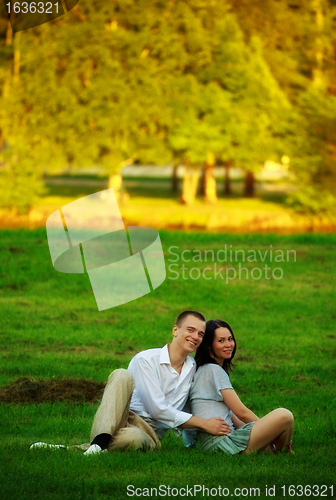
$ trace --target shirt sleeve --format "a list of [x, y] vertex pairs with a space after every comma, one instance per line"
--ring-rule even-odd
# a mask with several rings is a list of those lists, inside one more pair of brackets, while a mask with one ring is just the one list
[[233, 389], [228, 374], [219, 366], [212, 364], [207, 365], [212, 368], [211, 369], [213, 380], [217, 393], [220, 397], [222, 397], [220, 391], [224, 389]]
[[167, 403], [165, 395], [161, 388], [159, 376], [156, 370], [147, 359], [138, 356], [135, 360], [134, 358], [128, 369], [133, 373], [135, 380], [135, 384], [136, 390], [145, 408], [152, 418], [162, 423], [171, 428], [175, 428], [180, 426], [189, 420], [193, 415], [179, 410]]

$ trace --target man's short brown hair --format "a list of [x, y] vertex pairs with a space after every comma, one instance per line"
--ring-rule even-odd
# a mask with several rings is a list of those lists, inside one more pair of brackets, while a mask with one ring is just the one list
[[195, 317], [204, 322], [205, 323], [206, 321], [204, 316], [199, 312], [191, 310], [186, 310], [188, 311], [183, 311], [183, 312], [179, 314], [176, 320], [175, 325], [179, 327], [181, 326], [181, 324], [186, 317], [190, 315]]

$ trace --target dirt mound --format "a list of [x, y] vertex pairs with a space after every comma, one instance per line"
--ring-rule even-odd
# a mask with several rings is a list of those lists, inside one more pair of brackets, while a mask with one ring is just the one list
[[105, 385], [103, 382], [98, 382], [86, 379], [76, 379], [72, 378], [60, 380], [56, 379], [38, 379], [27, 377], [21, 377], [7, 385], [0, 387], [0, 401], [11, 403], [36, 403], [62, 401], [66, 402], [70, 402], [74, 404], [90, 403], [96, 403], [101, 399]]

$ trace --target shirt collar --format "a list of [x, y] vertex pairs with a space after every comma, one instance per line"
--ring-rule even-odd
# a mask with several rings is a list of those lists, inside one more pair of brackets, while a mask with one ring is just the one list
[[[161, 349], [160, 356], [160, 364], [169, 364], [171, 367], [171, 362], [170, 360], [168, 348], [168, 344], [167, 344]], [[183, 365], [182, 370], [183, 371], [188, 370], [188, 372], [191, 367], [193, 367], [195, 363], [194, 359], [189, 356], [187, 356], [186, 360]]]
[[167, 344], [161, 349], [160, 356], [160, 364], [171, 364], [168, 349], [168, 344]]

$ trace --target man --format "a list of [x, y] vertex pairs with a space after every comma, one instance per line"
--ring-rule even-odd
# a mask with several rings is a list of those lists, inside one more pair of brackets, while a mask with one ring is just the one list
[[189, 356], [201, 344], [205, 329], [205, 318], [201, 313], [194, 311], [184, 311], [178, 317], [173, 328], [173, 341], [161, 349], [152, 349], [138, 353], [131, 361], [127, 370], [115, 370], [109, 377], [100, 406], [95, 416], [90, 437], [91, 444], [85, 454], [99, 453], [107, 449], [110, 451], [130, 447], [150, 449], [160, 446], [160, 441], [170, 427], [179, 434], [181, 428], [188, 429], [199, 429], [214, 435], [227, 435], [231, 430], [223, 419], [215, 417], [208, 419], [199, 418], [183, 411], [196, 368], [194, 359]]

